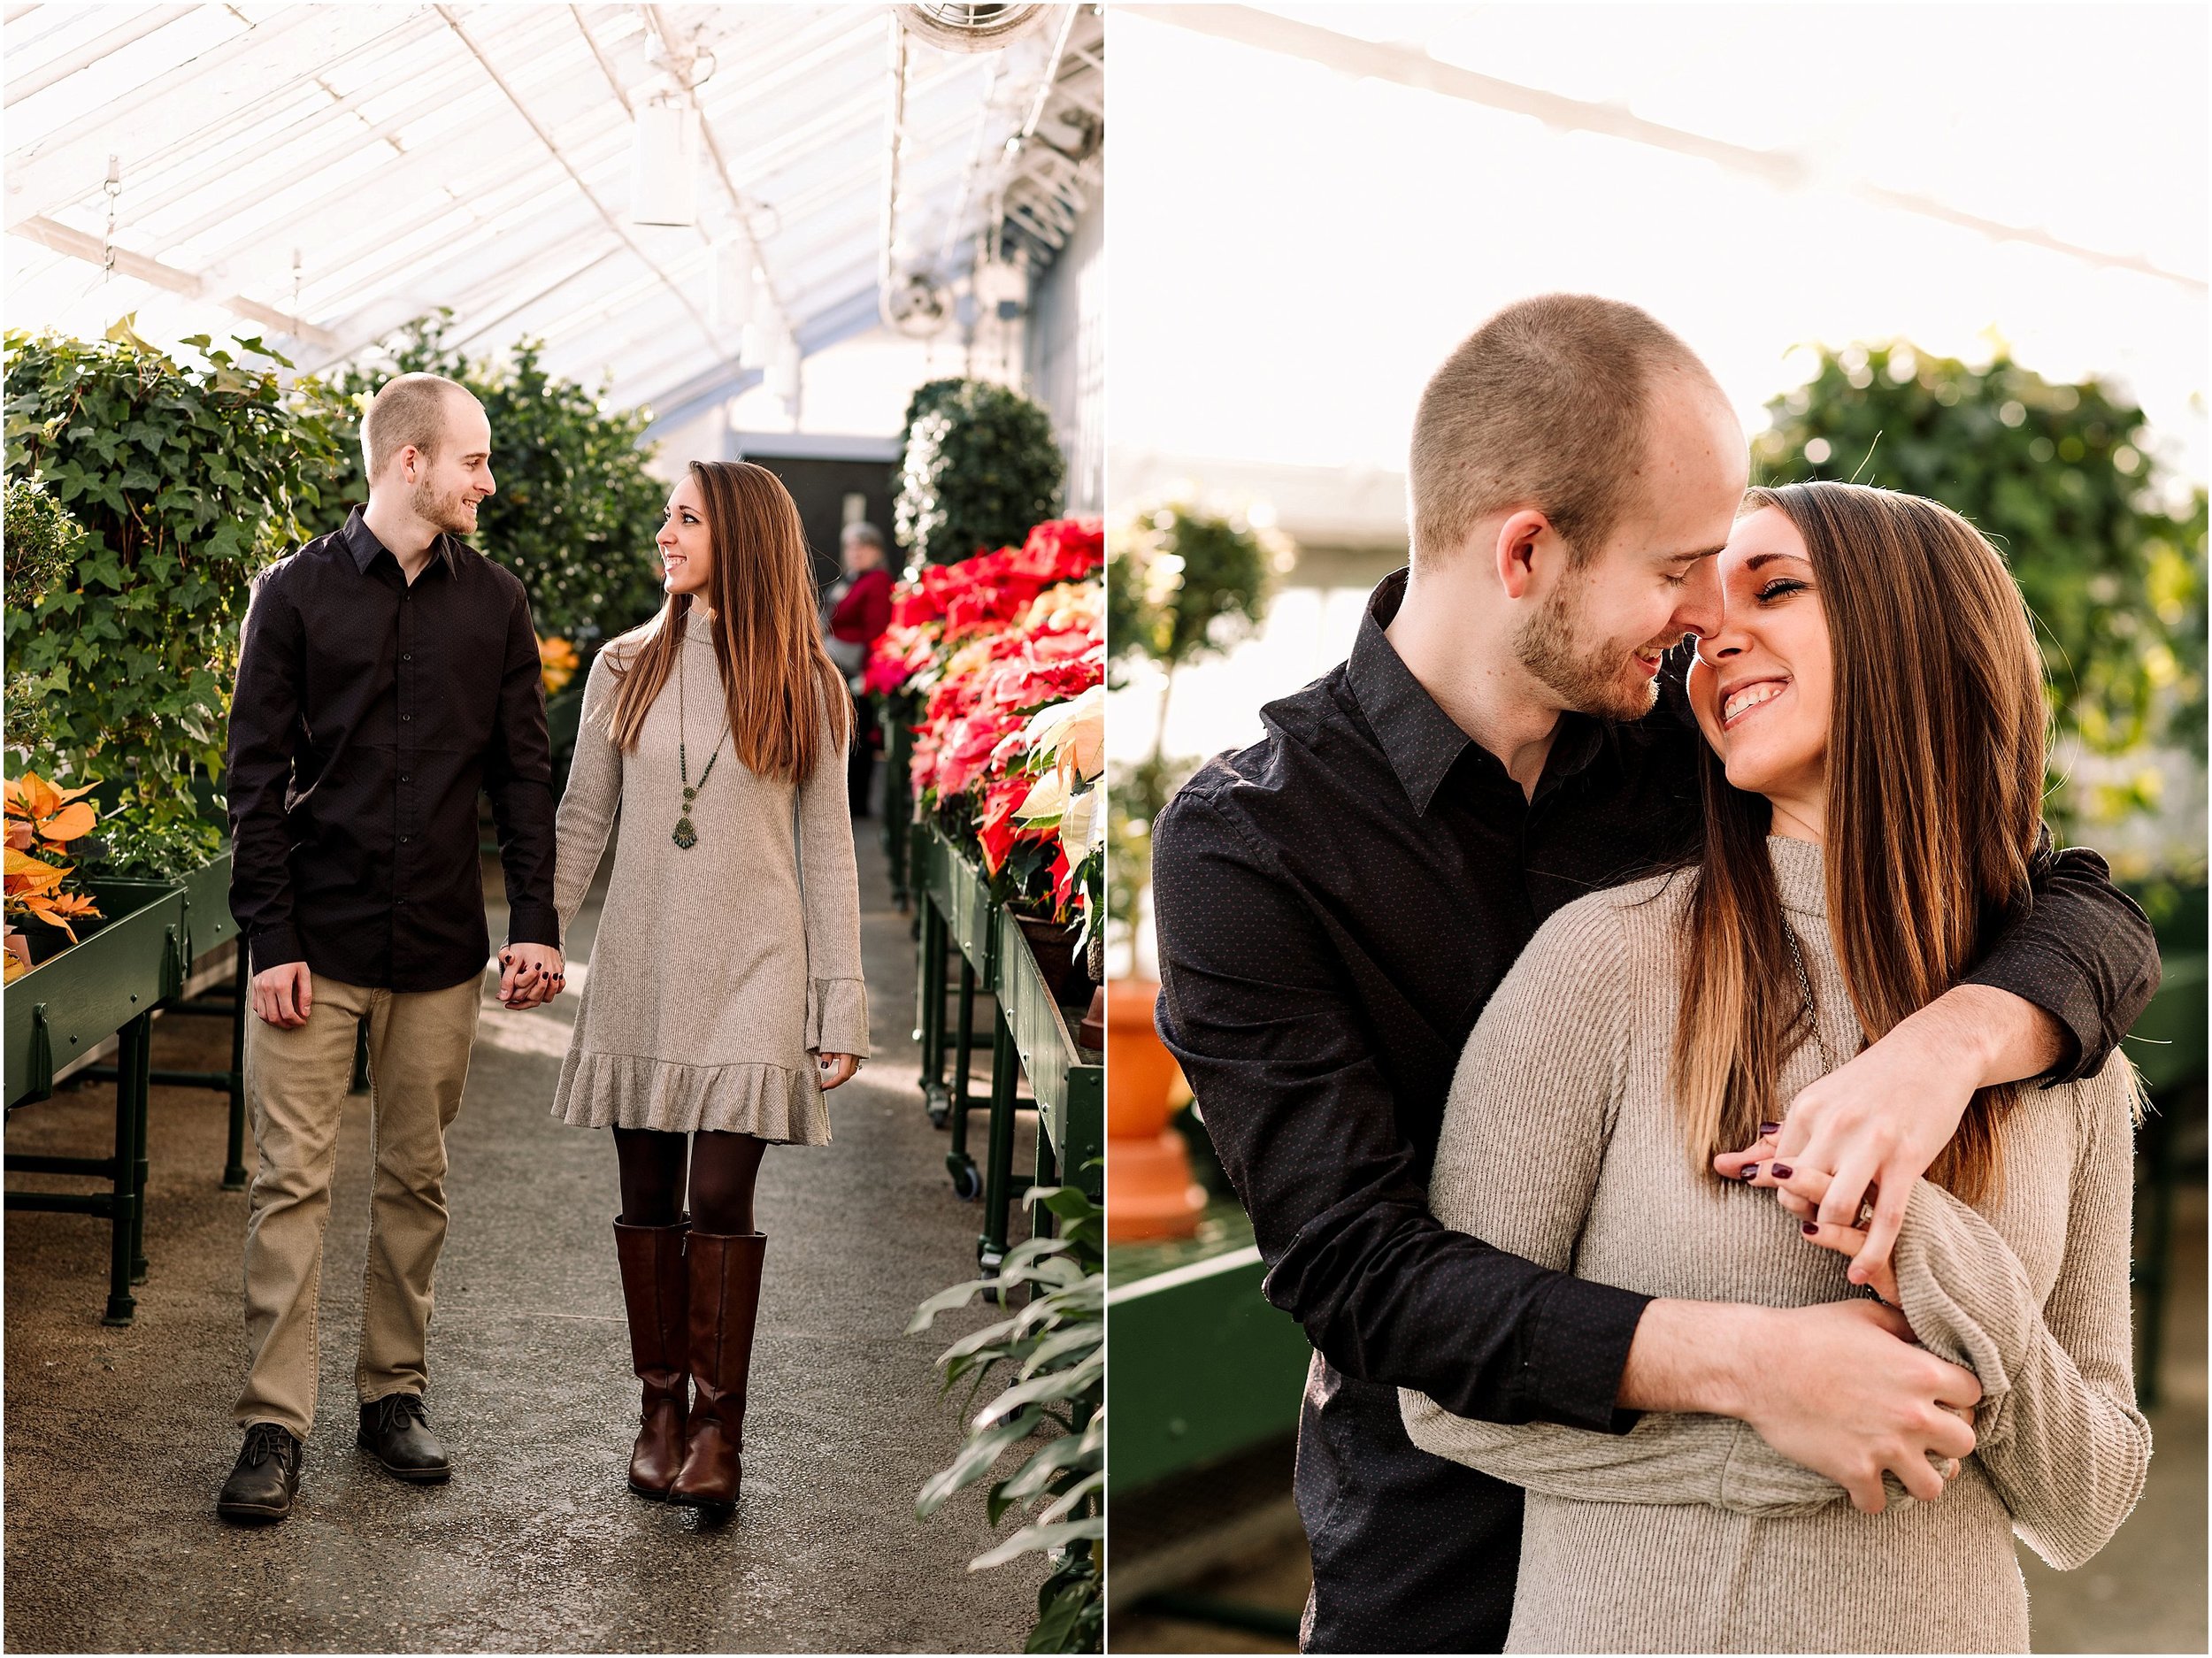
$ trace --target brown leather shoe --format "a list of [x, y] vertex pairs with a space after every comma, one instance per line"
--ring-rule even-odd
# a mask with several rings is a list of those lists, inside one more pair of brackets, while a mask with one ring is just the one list
[[664, 1500], [682, 1462], [688, 1409], [687, 1268], [683, 1252], [687, 1221], [664, 1226], [635, 1226], [616, 1220], [614, 1230], [635, 1373], [642, 1384], [642, 1424], [629, 1461], [628, 1485], [634, 1493], [656, 1501]]
[[727, 1508], [736, 1501], [741, 1476], [741, 1457], [748, 1375], [757, 1311], [765, 1240], [764, 1234], [723, 1235], [693, 1232], [686, 1246], [689, 1274], [689, 1362], [695, 1397], [683, 1464], [667, 1495], [672, 1504], [709, 1508]]

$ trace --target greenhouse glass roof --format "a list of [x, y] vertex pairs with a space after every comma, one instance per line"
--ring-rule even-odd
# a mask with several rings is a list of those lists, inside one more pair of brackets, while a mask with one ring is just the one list
[[[1103, 125], [1102, 25], [1095, 6], [1042, 6], [1028, 28], [995, 51], [946, 51], [896, 27], [886, 6], [287, 4], [11, 5], [4, 13], [8, 323], [96, 335], [126, 313], [157, 343], [197, 334], [260, 335], [307, 372], [358, 354], [410, 319], [449, 307], [449, 342], [476, 351], [538, 337], [550, 372], [607, 388], [609, 402], [671, 412], [741, 391], [772, 365], [880, 325], [879, 288], [936, 290], [985, 253], [1035, 268], [1051, 258], [1097, 181]], [[688, 175], [695, 222], [648, 225], [633, 219], [634, 135], [643, 114], [671, 111], [698, 136], [641, 168], [650, 185]], [[886, 212], [896, 130], [896, 207]]]

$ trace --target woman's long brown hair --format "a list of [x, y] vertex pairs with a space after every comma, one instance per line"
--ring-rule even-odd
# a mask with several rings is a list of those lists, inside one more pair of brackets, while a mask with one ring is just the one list
[[[1826, 762], [1825, 906], [1840, 965], [1865, 1040], [1874, 1041], [1956, 984], [2008, 919], [2023, 911], [2041, 825], [2047, 712], [2031, 618], [1999, 552], [1969, 522], [1937, 503], [1870, 487], [1818, 481], [1749, 491], [1740, 511], [1780, 510], [1805, 541], [1831, 640], [1834, 681]], [[1704, 841], [1695, 893], [1686, 912], [1681, 1008], [1673, 1056], [1673, 1084], [1694, 1162], [1750, 1144], [1774, 1114], [1783, 1059], [1810, 1035], [1766, 842], [1771, 810], [1764, 798], [1732, 788], [1709, 746], [1703, 756]], [[2019, 1091], [2014, 1085], [1979, 1090], [1929, 1176], [1970, 1203], [1994, 1195], [2002, 1183], [1996, 1126]]]
[[[797, 508], [773, 472], [750, 463], [692, 461], [688, 467], [703, 498], [711, 549], [711, 569], [703, 597], [714, 611], [711, 627], [734, 756], [758, 776], [799, 784], [843, 748], [851, 720], [848, 690], [819, 638], [810, 558]], [[647, 715], [674, 670], [694, 595], [671, 594], [659, 617], [624, 638], [640, 641], [634, 654], [610, 661], [618, 684], [610, 726], [617, 748], [634, 752]]]

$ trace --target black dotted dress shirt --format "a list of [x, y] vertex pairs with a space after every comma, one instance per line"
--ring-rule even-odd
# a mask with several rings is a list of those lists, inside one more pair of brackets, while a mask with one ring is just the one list
[[296, 960], [340, 981], [409, 993], [448, 988], [483, 971], [490, 952], [479, 856], [478, 795], [491, 794], [510, 907], [509, 941], [556, 945], [554, 802], [539, 653], [522, 583], [453, 536], [442, 537], [412, 585], [356, 510], [342, 531], [311, 541], [253, 580], [228, 732], [227, 788], [234, 841], [233, 912], [250, 946], [254, 971]]
[[[1474, 1470], [1417, 1452], [1402, 1431], [1394, 1389], [1410, 1386], [1469, 1417], [1623, 1432], [1634, 1420], [1614, 1400], [1645, 1297], [1539, 1267], [1440, 1225], [1425, 1194], [1455, 1066], [1484, 1005], [1544, 919], [1577, 897], [1657, 868], [1694, 848], [1699, 831], [1697, 743], [1677, 674], [1653, 715], [1630, 725], [1565, 716], [1532, 798], [1438, 707], [1385, 637], [1407, 579], [1402, 571], [1377, 588], [1348, 663], [1263, 710], [1265, 738], [1204, 765], [1163, 813], [1154, 829], [1154, 897], [1163, 986], [1157, 1027], [1188, 1077], [1223, 1163], [1255, 1224], [1271, 1301], [1298, 1317], [1317, 1351], [1302, 1424], [1296, 1485], [1316, 1569], [1306, 1646], [1324, 1651], [1498, 1651], [1505, 1635], [1517, 1562], [1522, 1492]], [[2066, 1078], [2094, 1072], [2156, 987], [2157, 961], [2149, 925], [2092, 852], [2070, 850], [2039, 861], [2032, 911], [2000, 940], [1971, 980], [2013, 991], [2054, 1013], [2071, 1036]]]

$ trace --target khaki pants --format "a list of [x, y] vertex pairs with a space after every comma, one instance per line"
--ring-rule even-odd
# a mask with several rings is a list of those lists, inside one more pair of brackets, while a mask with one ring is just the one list
[[244, 1077], [258, 1152], [245, 1246], [244, 1300], [250, 1357], [248, 1380], [234, 1412], [237, 1423], [273, 1422], [307, 1439], [318, 1394], [319, 1278], [341, 1117], [351, 1081], [357, 1024], [369, 1021], [373, 1183], [356, 1390], [364, 1403], [396, 1393], [423, 1393], [434, 1270], [447, 1231], [445, 1131], [459, 1109], [480, 1006], [480, 979], [433, 993], [403, 993], [357, 986], [315, 975], [308, 1025], [286, 1031], [248, 1013]]

